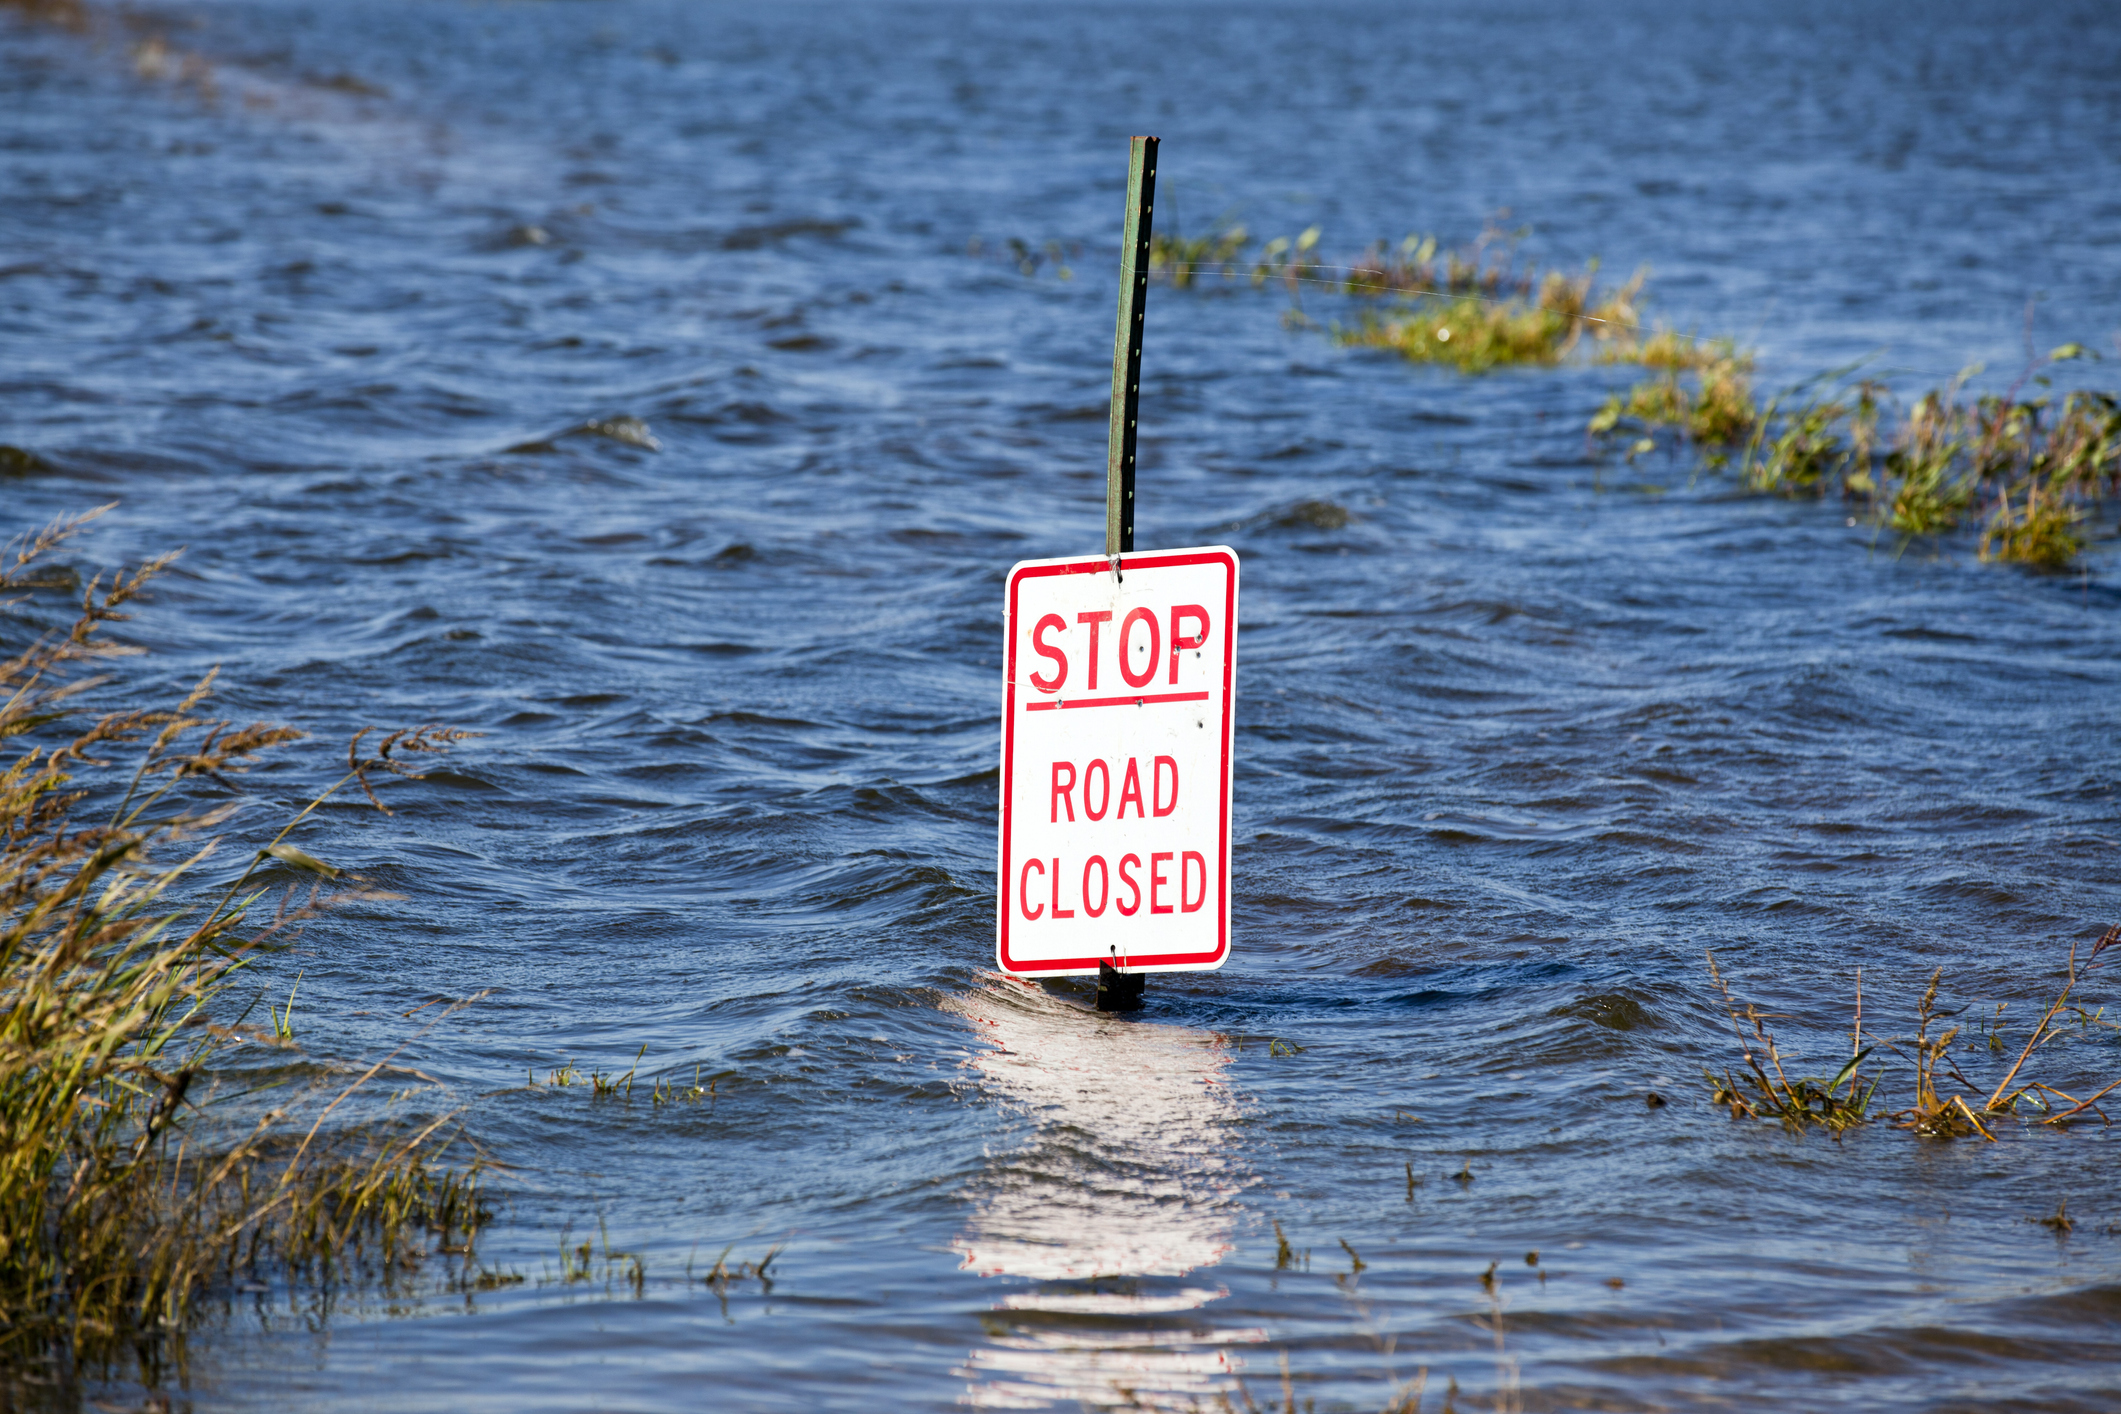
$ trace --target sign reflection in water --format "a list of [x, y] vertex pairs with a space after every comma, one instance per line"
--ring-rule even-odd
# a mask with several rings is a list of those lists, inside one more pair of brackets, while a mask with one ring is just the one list
[[971, 1381], [964, 1402], [985, 1408], [1037, 1408], [1059, 1403], [1183, 1409], [1230, 1386], [1241, 1362], [1228, 1347], [1265, 1340], [1264, 1330], [1218, 1328], [1197, 1313], [1228, 1291], [1187, 1276], [1216, 1264], [1231, 1250], [1238, 1192], [1249, 1179], [1228, 1157], [1224, 1131], [1239, 1115], [1224, 1074], [1229, 1057], [1218, 1037], [1190, 1028], [1100, 1016], [1022, 981], [998, 977], [950, 1004], [985, 1041], [968, 1062], [989, 1094], [1020, 1110], [1027, 1127], [1019, 1143], [995, 1155], [971, 1190], [972, 1212], [954, 1247], [968, 1271], [1038, 1283], [1000, 1296], [987, 1323], [992, 1339], [971, 1352], [961, 1372]]

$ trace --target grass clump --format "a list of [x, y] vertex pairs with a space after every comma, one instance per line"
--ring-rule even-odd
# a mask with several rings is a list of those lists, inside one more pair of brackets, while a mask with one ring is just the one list
[[1368, 314], [1352, 329], [1338, 331], [1338, 340], [1346, 345], [1391, 348], [1412, 361], [1447, 364], [1464, 372], [1482, 372], [1506, 365], [1557, 365], [1579, 347], [1588, 328], [1594, 339], [1612, 337], [1611, 332], [1631, 325], [1643, 278], [1639, 275], [1620, 289], [1594, 299], [1594, 270], [1577, 275], [1548, 272], [1533, 291], [1498, 299], [1476, 294], [1418, 297], [1407, 302], [1401, 312], [1383, 318]]
[[1728, 1107], [1734, 1117], [1772, 1118], [1797, 1131], [1816, 1125], [1835, 1135], [1866, 1122], [1870, 1104], [1879, 1084], [1876, 1076], [1865, 1086], [1858, 1069], [1876, 1047], [1860, 1047], [1861, 1021], [1860, 977], [1850, 1058], [1830, 1080], [1808, 1077], [1790, 1080], [1775, 1041], [1766, 1024], [1772, 1017], [1750, 1002], [1741, 1009], [1733, 999], [1711, 952], [1708, 956], [1709, 969], [1722, 997], [1743, 1055], [1743, 1077], [1727, 1068], [1720, 1076], [1707, 1072], [1714, 1103]]
[[[130, 1349], [145, 1367], [206, 1296], [247, 1280], [327, 1288], [360, 1272], [393, 1274], [433, 1244], [464, 1253], [485, 1217], [476, 1169], [449, 1166], [456, 1139], [447, 1114], [417, 1122], [329, 1123], [353, 1093], [390, 1066], [388, 1057], [334, 1094], [302, 1089], [265, 1102], [281, 1063], [267, 1059], [234, 1076], [231, 1053], [271, 1055], [293, 1049], [291, 1017], [275, 1012], [271, 1030], [251, 1027], [229, 993], [254, 958], [285, 945], [319, 907], [359, 891], [357, 882], [288, 842], [294, 828], [340, 787], [404, 769], [402, 754], [440, 749], [464, 734], [432, 729], [353, 739], [344, 775], [202, 899], [197, 888], [232, 813], [231, 777], [301, 734], [274, 724], [239, 725], [205, 715], [213, 673], [172, 707], [109, 711], [69, 732], [82, 693], [104, 681], [81, 672], [127, 651], [104, 636], [172, 555], [85, 586], [72, 628], [31, 639], [0, 664], [0, 874], [0, 1348], [11, 1362], [56, 1364], [62, 1376]], [[0, 591], [37, 584], [36, 561], [100, 511], [17, 541], [0, 565]], [[284, 868], [311, 875], [308, 901], [266, 908], [262, 870]]]
[[2069, 948], [2064, 985], [2040, 1014], [2014, 1060], [1992, 1085], [1983, 1087], [1968, 1077], [1954, 1051], [2008, 1055], [2000, 1022], [2008, 1004], [1999, 1004], [1985, 1025], [1970, 1033], [1958, 1025], [1935, 1034], [1935, 1024], [1958, 1013], [1939, 1008], [1942, 968], [1934, 971], [1916, 1006], [1916, 1031], [1912, 1038], [1879, 1037], [1864, 1031], [1860, 971], [1850, 1042], [1851, 1055], [1832, 1080], [1789, 1079], [1767, 1021], [1771, 1016], [1750, 1003], [1741, 1008], [1733, 999], [1711, 953], [1708, 966], [1737, 1034], [1743, 1057], [1743, 1074], [1706, 1072], [1713, 1103], [1727, 1107], [1734, 1117], [1773, 1118], [1798, 1131], [1815, 1125], [1837, 1134], [1870, 1121], [1881, 1076], [1864, 1083], [1857, 1068], [1881, 1049], [1906, 1058], [1912, 1065], [1913, 1093], [1909, 1103], [1889, 1116], [1900, 1126], [1930, 1137], [1997, 1139], [1992, 1127], [2000, 1118], [2037, 1113], [2037, 1123], [2062, 1129], [2087, 1114], [2111, 1124], [2098, 1102], [2121, 1085], [2117, 1078], [2079, 1098], [2047, 1082], [2023, 1079], [2027, 1063], [2073, 1030], [2114, 1029], [2114, 1023], [2072, 1001], [2079, 986], [2106, 950], [2121, 943], [2121, 926], [2109, 927], [2086, 952], [2078, 943]]
[[1712, 447], [1727, 446], [1760, 424], [1752, 389], [1753, 358], [1728, 341], [1703, 343], [1665, 328], [1638, 342], [1616, 341], [1610, 360], [1639, 362], [1659, 372], [1605, 403], [1589, 424], [1593, 435], [1609, 434], [1625, 421], [1646, 429], [1677, 428], [1689, 441]]

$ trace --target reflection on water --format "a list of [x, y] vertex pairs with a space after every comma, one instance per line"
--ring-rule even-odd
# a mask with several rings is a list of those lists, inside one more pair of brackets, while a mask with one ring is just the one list
[[1243, 1176], [1228, 1154], [1224, 1132], [1239, 1110], [1225, 1080], [1228, 1054], [1218, 1037], [1197, 1029], [1101, 1016], [1019, 980], [994, 976], [983, 988], [949, 1003], [989, 1044], [969, 1061], [987, 1091], [1017, 1108], [1030, 1126], [1016, 1145], [992, 1154], [965, 1228], [953, 1244], [967, 1271], [1040, 1283], [999, 1297], [986, 1323], [991, 1337], [965, 1360], [966, 1403], [993, 1408], [1039, 1408], [1059, 1402], [1182, 1409], [1229, 1386], [1239, 1362], [1228, 1347], [1266, 1339], [1260, 1329], [1219, 1329], [1193, 1314], [1228, 1293], [1227, 1288], [1176, 1281], [1226, 1255]]

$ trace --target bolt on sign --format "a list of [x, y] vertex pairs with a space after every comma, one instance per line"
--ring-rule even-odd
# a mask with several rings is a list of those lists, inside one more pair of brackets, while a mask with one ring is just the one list
[[997, 954], [1002, 971], [1030, 977], [1095, 973], [1101, 960], [1131, 972], [1213, 970], [1227, 959], [1230, 927], [1231, 775], [1238, 561], [1230, 548], [1205, 547], [1099, 558], [1032, 560], [1015, 565], [1007, 578]]

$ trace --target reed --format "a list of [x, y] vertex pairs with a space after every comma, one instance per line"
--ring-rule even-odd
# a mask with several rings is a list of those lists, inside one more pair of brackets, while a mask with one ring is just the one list
[[[459, 1138], [451, 1114], [414, 1121], [348, 1122], [347, 1099], [392, 1065], [394, 1053], [336, 1092], [297, 1089], [268, 1106], [260, 1088], [240, 1089], [224, 1064], [234, 1047], [292, 1050], [292, 1001], [267, 1030], [247, 1025], [229, 990], [255, 958], [286, 945], [323, 906], [362, 894], [359, 882], [293, 846], [291, 832], [337, 790], [357, 783], [375, 804], [381, 776], [410, 774], [405, 755], [440, 750], [466, 734], [433, 728], [354, 737], [341, 778], [273, 834], [224, 885], [200, 888], [235, 806], [198, 803], [200, 784], [219, 785], [302, 734], [274, 724], [240, 725], [206, 715], [213, 673], [172, 707], [113, 710], [68, 731], [84, 692], [108, 680], [85, 673], [128, 651], [105, 635], [174, 555], [86, 584], [73, 627], [34, 638], [0, 663], [0, 866], [0, 1353], [70, 1369], [132, 1350], [144, 1364], [183, 1328], [203, 1298], [243, 1280], [328, 1288], [358, 1276], [396, 1273], [428, 1248], [465, 1254], [485, 1217], [478, 1166], [450, 1167]], [[38, 561], [102, 511], [91, 512], [15, 541], [0, 558], [0, 591], [36, 585]], [[288, 892], [272, 907], [261, 871], [277, 865], [311, 876], [307, 900]]]

